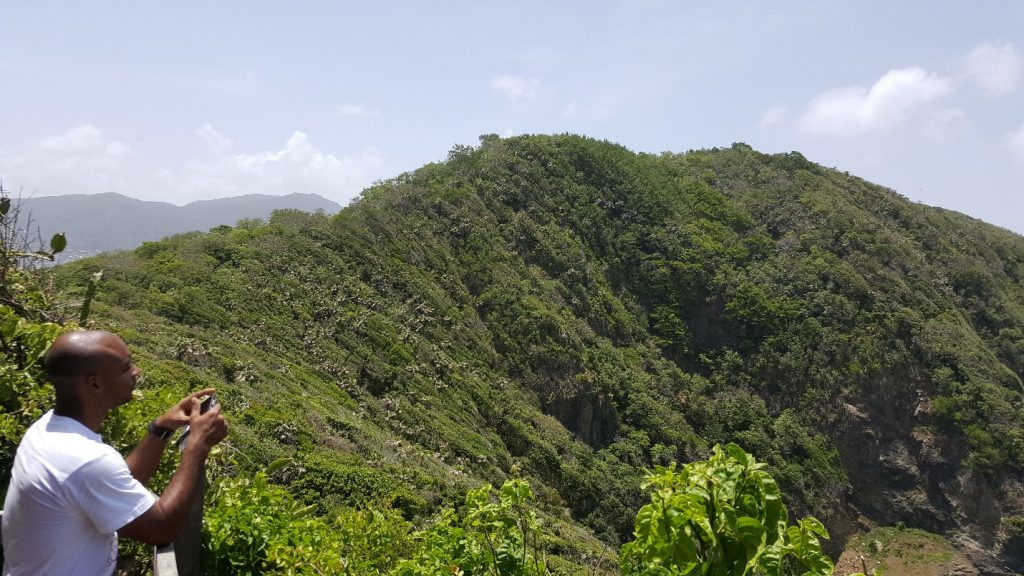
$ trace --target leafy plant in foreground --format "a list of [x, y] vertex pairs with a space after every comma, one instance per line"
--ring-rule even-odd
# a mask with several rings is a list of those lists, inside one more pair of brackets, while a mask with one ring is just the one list
[[635, 524], [635, 540], [623, 546], [620, 555], [622, 574], [666, 575], [722, 575], [741, 576], [751, 574], [779, 575], [789, 556], [802, 566], [804, 575], [830, 575], [833, 569], [832, 561], [822, 553], [819, 537], [827, 538], [827, 532], [819, 521], [813, 518], [802, 519], [795, 526], [788, 526], [788, 514], [777, 485], [761, 464], [733, 443], [724, 448], [716, 445], [709, 460], [693, 462], [677, 469], [675, 464], [657, 468], [644, 483], [644, 488], [653, 488], [651, 502], [640, 509]]
[[37, 418], [52, 402], [52, 387], [39, 385], [42, 380], [41, 358], [50, 345], [65, 329], [56, 323], [38, 322], [22, 317], [12, 308], [0, 304], [0, 351], [4, 357], [0, 364], [0, 440], [4, 447], [3, 459], [6, 464], [13, 455], [13, 451], [28, 425]]
[[528, 507], [534, 496], [529, 484], [523, 480], [513, 479], [504, 483], [494, 499], [494, 489], [489, 485], [469, 491], [466, 496], [464, 513], [460, 516], [451, 510], [444, 511], [436, 517], [432, 526], [413, 535], [420, 543], [412, 558], [400, 564], [393, 573], [400, 576], [457, 575], [529, 576], [548, 573], [539, 549], [540, 525], [535, 513]]
[[221, 480], [210, 497], [214, 505], [207, 508], [204, 520], [205, 544], [204, 557], [204, 574], [256, 574], [273, 573], [296, 574], [325, 574], [342, 573], [343, 540], [324, 521], [311, 515], [312, 508], [300, 506], [283, 488], [269, 484], [266, 473], [258, 473], [252, 479], [236, 478]]
[[67, 241], [63, 234], [54, 234], [47, 249], [42, 248], [42, 241], [33, 239], [30, 225], [19, 224], [19, 208], [0, 186], [0, 489], [5, 490], [15, 449], [28, 425], [53, 403], [53, 388], [44, 384], [41, 360], [49, 346], [66, 328], [60, 324], [61, 315], [55, 303], [55, 295], [45, 269], [37, 265], [41, 260], [51, 261], [66, 247]]
[[263, 471], [250, 478], [230, 478], [218, 481], [205, 516], [204, 574], [340, 574], [349, 575], [392, 574], [399, 576], [458, 575], [528, 576], [548, 573], [538, 550], [540, 524], [528, 504], [534, 499], [528, 482], [509, 479], [495, 495], [490, 484], [468, 492], [464, 510], [443, 509], [426, 528], [415, 531], [396, 508], [375, 505], [362, 509], [344, 511], [332, 520], [313, 516], [314, 506], [302, 506], [284, 488], [271, 484]]

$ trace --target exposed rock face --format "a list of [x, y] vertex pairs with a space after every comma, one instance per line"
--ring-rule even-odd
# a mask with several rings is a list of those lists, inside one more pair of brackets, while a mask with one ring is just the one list
[[[872, 521], [885, 525], [900, 523], [946, 535], [983, 574], [1012, 574], [1024, 570], [1021, 540], [1002, 519], [1019, 514], [1024, 507], [1024, 486], [1018, 478], [993, 479], [966, 467], [966, 446], [947, 435], [932, 434], [927, 406], [916, 400], [924, 394], [897, 395], [884, 393], [873, 397], [865, 395], [869, 405], [857, 407], [846, 403], [838, 435], [839, 452], [853, 491], [848, 495], [850, 504]], [[826, 521], [831, 531], [835, 525], [838, 537], [849, 533], [849, 513], [845, 511]]]
[[615, 407], [608, 399], [601, 395], [586, 390], [579, 397], [568, 399], [560, 399], [550, 402], [547, 411], [555, 417], [567, 428], [589, 445], [598, 447], [606, 445], [614, 439], [617, 432], [617, 421]]

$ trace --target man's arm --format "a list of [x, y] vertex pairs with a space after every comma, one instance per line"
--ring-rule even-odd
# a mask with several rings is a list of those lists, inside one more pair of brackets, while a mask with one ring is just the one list
[[[147, 431], [144, 437], [125, 459], [132, 476], [145, 485], [151, 479], [157, 468], [168, 440], [159, 438]], [[214, 389], [210, 388], [195, 392], [186, 397], [153, 422], [159, 427], [170, 430], [176, 430], [188, 424], [193, 404], [192, 400], [213, 394]]]
[[148, 484], [158, 466], [164, 450], [169, 440], [160, 438], [147, 432], [145, 436], [125, 459], [133, 477], [143, 484]]
[[137, 518], [118, 530], [119, 535], [156, 545], [169, 543], [177, 537], [184, 525], [202, 477], [205, 463], [211, 448], [226, 437], [227, 426], [217, 404], [205, 414], [199, 414], [199, 399], [193, 396], [190, 411], [190, 438], [179, 465], [162, 495], [155, 504]]

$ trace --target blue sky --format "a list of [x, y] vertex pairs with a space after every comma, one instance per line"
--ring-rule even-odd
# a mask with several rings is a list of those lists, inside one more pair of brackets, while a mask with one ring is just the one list
[[799, 151], [809, 158], [893, 188], [913, 200], [954, 209], [1022, 233], [1024, 223], [1024, 2], [878, 1], [637, 2], [571, 2], [47, 2], [0, 2], [0, 170], [5, 188], [28, 195], [107, 192], [174, 203], [247, 193], [315, 192], [345, 204], [370, 183], [443, 158], [454, 144], [476, 144], [478, 135], [573, 132], [617, 142], [640, 152], [682, 151], [746, 142], [763, 152]]

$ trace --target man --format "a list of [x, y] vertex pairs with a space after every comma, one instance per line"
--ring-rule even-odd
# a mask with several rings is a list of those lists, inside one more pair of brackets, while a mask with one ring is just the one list
[[[123, 340], [107, 331], [75, 331], [60, 336], [44, 355], [44, 367], [56, 391], [56, 407], [30, 426], [17, 451], [5, 504], [3, 521], [4, 575], [37, 574], [109, 575], [115, 570], [118, 534], [150, 544], [167, 544], [180, 533], [197, 492], [209, 450], [227, 436], [227, 427], [218, 405], [201, 415], [200, 399], [213, 393], [209, 388], [189, 395], [151, 423], [145, 436], [126, 459], [102, 441], [98, 431], [109, 411], [130, 401], [140, 372]], [[172, 431], [190, 425], [190, 437], [178, 468], [159, 499], [144, 487], [155, 471]]]

